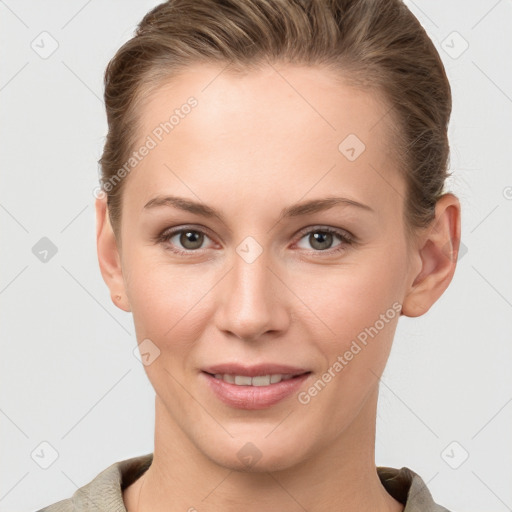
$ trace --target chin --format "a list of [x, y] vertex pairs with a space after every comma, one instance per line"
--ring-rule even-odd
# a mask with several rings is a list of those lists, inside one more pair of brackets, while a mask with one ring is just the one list
[[[304, 448], [304, 443], [296, 443], [286, 444], [276, 436], [274, 442], [264, 439], [265, 434], [252, 440], [241, 441], [234, 439], [227, 446], [216, 442], [217, 450], [211, 451], [212, 444], [202, 453], [217, 465], [233, 471], [251, 473], [264, 473], [285, 470], [290, 468], [300, 463], [307, 458]], [[300, 452], [296, 449], [299, 445], [301, 448]], [[291, 437], [287, 436], [289, 443]]]

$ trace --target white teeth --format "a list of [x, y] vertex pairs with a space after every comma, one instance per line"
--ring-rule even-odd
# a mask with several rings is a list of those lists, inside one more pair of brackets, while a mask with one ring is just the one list
[[267, 386], [271, 384], [275, 384], [293, 378], [293, 375], [287, 375], [277, 374], [257, 376], [252, 377], [248, 376], [235, 375], [229, 374], [215, 374], [214, 376], [215, 378], [232, 384], [244, 386]]
[[270, 376], [270, 382], [271, 384], [280, 382], [282, 378], [281, 375], [277, 374]]
[[236, 375], [235, 378], [235, 384], [238, 385], [251, 385], [252, 378], [248, 376], [240, 376]]
[[252, 378], [252, 385], [255, 386], [263, 386], [270, 385], [271, 377], [270, 375], [266, 375], [264, 376], [256, 376]]

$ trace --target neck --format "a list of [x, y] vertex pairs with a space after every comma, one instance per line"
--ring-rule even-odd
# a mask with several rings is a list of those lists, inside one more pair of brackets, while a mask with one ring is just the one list
[[404, 507], [387, 493], [377, 474], [374, 459], [375, 433], [375, 421], [378, 392], [377, 388], [368, 399], [352, 424], [323, 452], [319, 453], [295, 466], [280, 471], [256, 472], [235, 471], [219, 465], [204, 456], [190, 441], [168, 414], [162, 402], [156, 397], [155, 445], [152, 465], [143, 476], [124, 491], [123, 497], [128, 512], [172, 512], [176, 511], [233, 512], [242, 509], [247, 512], [258, 512], [265, 509], [293, 512], [300, 510], [311, 512], [324, 512], [336, 510], [353, 511], [402, 512]]

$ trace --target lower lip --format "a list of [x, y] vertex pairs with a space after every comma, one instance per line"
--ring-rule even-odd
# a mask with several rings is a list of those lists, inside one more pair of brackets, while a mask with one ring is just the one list
[[242, 386], [229, 383], [215, 377], [205, 372], [202, 372], [210, 388], [221, 401], [228, 405], [239, 409], [256, 410], [267, 408], [274, 405], [298, 391], [304, 381], [309, 377], [309, 373], [301, 375], [285, 381], [264, 386]]

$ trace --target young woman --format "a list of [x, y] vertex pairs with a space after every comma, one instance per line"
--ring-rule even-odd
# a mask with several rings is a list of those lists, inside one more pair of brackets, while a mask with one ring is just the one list
[[408, 468], [376, 467], [374, 453], [379, 379], [387, 362], [399, 316], [421, 317], [446, 290], [455, 271], [460, 233], [459, 199], [444, 190], [448, 156], [447, 126], [451, 111], [450, 86], [436, 49], [413, 14], [398, 0], [171, 0], [151, 10], [139, 24], [135, 37], [122, 46], [108, 66], [105, 76], [105, 100], [109, 129], [102, 159], [102, 188], [96, 202], [98, 255], [101, 271], [116, 306], [132, 313], [142, 360], [156, 396], [154, 453], [114, 463], [70, 498], [43, 509], [48, 512], [93, 510], [138, 512], [217, 511], [441, 511], [420, 476]]

